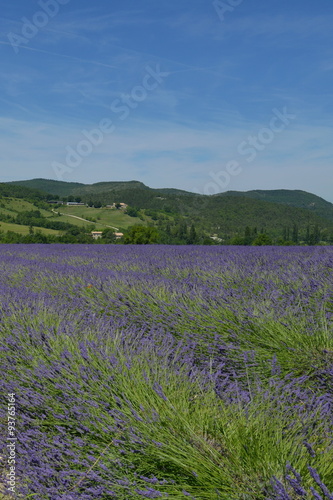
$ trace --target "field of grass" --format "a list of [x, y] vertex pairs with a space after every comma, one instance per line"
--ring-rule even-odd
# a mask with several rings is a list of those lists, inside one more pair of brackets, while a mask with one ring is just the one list
[[[106, 226], [101, 224], [98, 224], [94, 222], [89, 222], [72, 217], [69, 215], [63, 215], [59, 216], [54, 216], [50, 219], [56, 221], [68, 223], [79, 227], [88, 227], [88, 228], [92, 227], [96, 227], [97, 230], [102, 230], [106, 228]], [[78, 217], [82, 217], [79, 215], [75, 216]], [[75, 215], [74, 212], [73, 215]]]
[[[59, 216], [49, 211], [38, 208], [31, 203], [24, 200], [13, 198], [2, 198], [0, 205], [0, 215], [8, 215], [15, 218], [19, 213], [27, 211], [31, 212], [38, 210], [42, 216], [54, 221], [68, 223], [77, 226], [87, 228], [88, 231], [94, 229], [99, 230], [103, 230], [109, 227], [120, 231], [124, 231], [132, 225], [139, 223], [145, 226], [147, 222], [136, 218], [130, 217], [120, 210], [114, 210], [103, 208], [97, 209], [93, 207], [81, 206], [62, 206], [58, 209], [63, 215]], [[10, 231], [23, 235], [29, 234], [29, 226], [0, 221], [0, 230], [5, 232]], [[38, 228], [44, 235], [60, 235], [61, 231], [45, 228]], [[147, 216], [146, 220], [151, 220]]]
[[[3, 232], [12, 231], [19, 234], [25, 235], [29, 234], [29, 226], [2, 222], [0, 220], [0, 231], [5, 231]], [[46, 235], [59, 235], [60, 233], [59, 231], [51, 229], [39, 227], [35, 227], [34, 230], [37, 230]]]
[[[3, 404], [0, 410], [1, 444], [5, 445], [8, 432], [6, 394], [15, 393], [16, 415], [16, 495], [41, 500], [141, 499], [145, 498], [215, 500], [333, 500], [333, 247], [214, 247], [87, 245], [0, 245], [0, 356], [2, 371]], [[6, 484], [7, 456], [1, 463], [0, 483]]]
[[15, 198], [2, 198], [0, 206], [0, 213], [2, 213], [14, 216], [19, 212], [26, 211], [34, 211], [39, 210], [43, 217], [50, 217], [51, 213], [46, 210], [40, 209], [31, 203], [27, 201]]
[[[82, 206], [63, 206], [59, 208], [59, 212], [63, 214], [75, 215], [84, 219], [96, 219], [96, 230], [109, 225], [122, 229], [126, 229], [130, 226], [139, 222], [145, 226], [145, 222], [137, 218], [130, 217], [120, 210], [116, 210], [103, 208], [97, 208]], [[71, 217], [60, 216], [55, 219], [57, 220], [78, 225], [83, 224], [88, 224]]]

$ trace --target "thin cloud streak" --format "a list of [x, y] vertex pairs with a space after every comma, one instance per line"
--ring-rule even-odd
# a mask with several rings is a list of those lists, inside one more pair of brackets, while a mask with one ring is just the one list
[[[118, 129], [87, 157], [68, 179], [92, 182], [121, 176], [145, 181], [147, 185], [181, 187], [190, 191], [194, 185], [201, 189], [210, 179], [210, 173], [225, 169], [225, 163], [235, 158], [242, 163], [243, 173], [232, 179], [231, 189], [256, 183], [262, 186], [281, 182], [286, 189], [297, 181], [304, 186], [312, 185], [325, 194], [333, 150], [331, 145], [333, 100], [332, 85], [333, 4], [325, 0], [313, 9], [313, 0], [293, 0], [286, 11], [287, 2], [244, 2], [227, 14], [223, 23], [210, 2], [182, 0], [163, 3], [142, 0], [139, 6], [132, 0], [125, 5], [119, 0], [105, 0], [70, 2], [26, 45], [22, 43], [18, 56], [11, 48], [7, 35], [11, 30], [21, 34], [20, 21], [13, 22], [12, 17], [33, 19], [35, 5], [27, 7], [26, 0], [12, 0], [2, 13], [5, 18], [0, 19], [2, 65], [0, 105], [3, 171], [10, 169], [18, 179], [25, 170], [31, 173], [25, 177], [52, 177], [52, 161], [63, 161], [67, 145], [74, 147], [82, 138], [82, 129], [93, 130], [103, 118], [113, 120]], [[249, 165], [237, 150], [238, 144], [268, 125], [273, 109], [284, 109], [298, 116], [290, 130], [278, 136]], [[147, 66], [170, 74], [157, 88], [145, 95], [142, 88]], [[126, 102], [128, 116], [121, 120]], [[17, 118], [7, 122], [6, 117]]]
[[[110, 65], [96, 61], [91, 60], [87, 60], [73, 56], [70, 55], [57, 53], [45, 50], [32, 47], [23, 45], [22, 46], [21, 44], [20, 49], [41, 53], [67, 59], [74, 60], [87, 64], [91, 64], [111, 69], [117, 69], [117, 67], [112, 65]], [[0, 41], [1, 46], [2, 45], [7, 45], [11, 46], [12, 45], [8, 42]]]

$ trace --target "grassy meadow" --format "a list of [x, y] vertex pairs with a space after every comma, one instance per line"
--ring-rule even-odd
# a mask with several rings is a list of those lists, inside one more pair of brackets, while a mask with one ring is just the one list
[[[12, 223], [0, 222], [0, 231], [6, 232], [8, 231], [12, 231], [18, 234], [24, 235], [28, 235], [30, 230], [29, 226], [25, 225], [21, 225]], [[56, 236], [62, 233], [59, 231], [47, 228], [37, 227], [39, 228], [34, 228], [34, 230], [36, 229], [42, 233], [42, 234], [49, 235], [54, 235]]]
[[[139, 219], [128, 216], [123, 210], [118, 210], [106, 208], [97, 208], [85, 206], [70, 206], [64, 205], [54, 211], [61, 212], [60, 216], [54, 213], [50, 210], [46, 210], [42, 208], [38, 208], [32, 203], [23, 199], [11, 198], [2, 198], [0, 205], [0, 216], [7, 216], [14, 217], [23, 212], [32, 212], [38, 210], [42, 217], [59, 222], [69, 223], [75, 226], [88, 228], [99, 230], [103, 230], [109, 227], [113, 227], [119, 229], [120, 231], [128, 229], [133, 224], [138, 223]], [[0, 230], [5, 232], [10, 231], [24, 235], [29, 234], [29, 226], [22, 224], [16, 224], [13, 222], [8, 222], [4, 221], [0, 221]], [[40, 227], [35, 227], [43, 233], [41, 234], [52, 235], [58, 235], [62, 233], [61, 231]], [[146, 225], [147, 221], [152, 221], [148, 216], [145, 220], [140, 220], [140, 224]]]
[[[87, 223], [69, 216], [72, 215], [83, 219], [92, 220], [96, 227], [96, 229], [105, 229], [106, 226], [112, 226], [123, 229], [126, 229], [139, 220], [125, 214], [123, 210], [119, 210], [104, 208], [98, 208], [83, 206], [67, 206], [65, 205], [56, 210], [65, 215], [57, 216], [56, 215], [55, 220], [66, 222], [76, 225], [82, 226], [83, 225], [87, 225]], [[141, 224], [145, 225], [145, 222], [140, 220]]]
[[[35, 498], [39, 500], [141, 499], [146, 498], [216, 500], [333, 500], [333, 247], [243, 247], [76, 245], [0, 245], [0, 350], [3, 404], [0, 409], [1, 443], [0, 481], [6, 498]], [[16, 483], [14, 495], [7, 488], [8, 460], [6, 446], [8, 434], [7, 395], [15, 392], [16, 416]]]

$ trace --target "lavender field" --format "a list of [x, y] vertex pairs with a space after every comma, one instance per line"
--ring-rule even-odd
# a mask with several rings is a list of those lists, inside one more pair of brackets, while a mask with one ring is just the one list
[[[1, 481], [3, 498], [30, 498], [40, 500], [140, 499], [144, 498], [250, 500], [333, 499], [333, 247], [272, 247], [73, 245], [0, 245], [0, 349], [2, 382], [1, 429]], [[15, 494], [7, 490], [7, 396], [15, 392], [16, 421]]]

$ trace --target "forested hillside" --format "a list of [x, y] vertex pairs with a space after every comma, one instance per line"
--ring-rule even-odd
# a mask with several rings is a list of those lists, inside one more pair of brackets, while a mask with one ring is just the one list
[[[152, 189], [138, 181], [120, 182], [101, 182], [90, 185], [42, 179], [31, 180], [0, 184], [0, 196], [3, 200], [0, 212], [0, 221], [7, 223], [42, 228], [58, 231], [58, 237], [82, 242], [86, 240], [91, 242], [91, 230], [96, 229], [102, 231], [108, 230], [107, 242], [115, 242], [110, 233], [112, 228], [121, 232], [124, 236], [119, 243], [221, 244], [254, 245], [267, 244], [333, 244], [333, 205], [313, 194], [297, 190], [280, 190], [264, 191], [260, 190], [245, 192], [231, 191], [210, 196], [200, 195], [172, 188]], [[23, 210], [19, 205], [9, 210], [6, 204], [9, 197], [28, 200], [34, 206], [29, 210]], [[68, 206], [67, 202], [84, 204], [85, 209], [81, 206]], [[109, 210], [112, 205], [116, 210]]]

